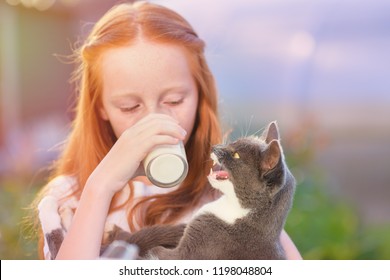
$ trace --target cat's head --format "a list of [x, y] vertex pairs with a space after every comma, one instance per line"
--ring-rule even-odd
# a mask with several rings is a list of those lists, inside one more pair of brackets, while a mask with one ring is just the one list
[[286, 184], [286, 175], [290, 175], [284, 162], [284, 158], [279, 135], [278, 127], [276, 122], [271, 122], [260, 137], [252, 136], [239, 139], [236, 141], [226, 145], [217, 145], [213, 147], [211, 157], [215, 162], [208, 178], [212, 186], [228, 196], [236, 196], [243, 207], [252, 208], [259, 204], [259, 200], [271, 202], [275, 196]]

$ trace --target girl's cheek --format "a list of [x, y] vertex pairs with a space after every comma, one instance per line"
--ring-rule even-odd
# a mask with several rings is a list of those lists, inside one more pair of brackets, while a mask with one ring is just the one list
[[117, 137], [117, 138], [123, 134], [127, 129], [133, 126], [133, 122], [130, 122], [125, 120], [116, 126], [113, 126], [114, 132]]

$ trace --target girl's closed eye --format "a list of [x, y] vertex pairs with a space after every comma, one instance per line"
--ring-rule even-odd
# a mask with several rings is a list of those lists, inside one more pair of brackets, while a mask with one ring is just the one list
[[122, 111], [120, 112], [128, 113], [135, 112], [140, 106], [140, 104], [135, 104], [137, 105], [130, 106], [126, 106], [124, 105], [119, 107], [119, 109]]
[[181, 99], [176, 99], [168, 100], [164, 102], [165, 104], [173, 106], [178, 105], [183, 103], [184, 99], [185, 98], [179, 98]]

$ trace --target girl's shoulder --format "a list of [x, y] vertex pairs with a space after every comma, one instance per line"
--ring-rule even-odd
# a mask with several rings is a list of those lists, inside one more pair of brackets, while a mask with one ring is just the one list
[[75, 177], [67, 175], [62, 175], [56, 177], [48, 182], [46, 188], [47, 192], [47, 195], [54, 196], [57, 200], [61, 200], [67, 197], [69, 197], [73, 195], [77, 188], [77, 181]]

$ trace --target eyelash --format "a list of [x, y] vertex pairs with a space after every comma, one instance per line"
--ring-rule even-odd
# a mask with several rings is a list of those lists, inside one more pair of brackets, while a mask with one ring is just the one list
[[167, 104], [173, 106], [178, 105], [182, 103], [183, 103], [184, 99], [182, 97], [182, 99], [171, 101], [164, 102]]
[[[138, 103], [137, 105], [130, 107], [121, 107], [120, 110], [124, 113], [130, 113], [134, 111], [139, 108], [140, 105]], [[176, 106], [182, 104], [184, 100], [184, 98], [181, 99], [172, 101], [167, 101], [164, 103], [170, 106]]]
[[130, 107], [124, 107], [120, 108], [121, 111], [125, 113], [129, 113], [134, 111], [139, 107], [138, 103], [137, 105]]

